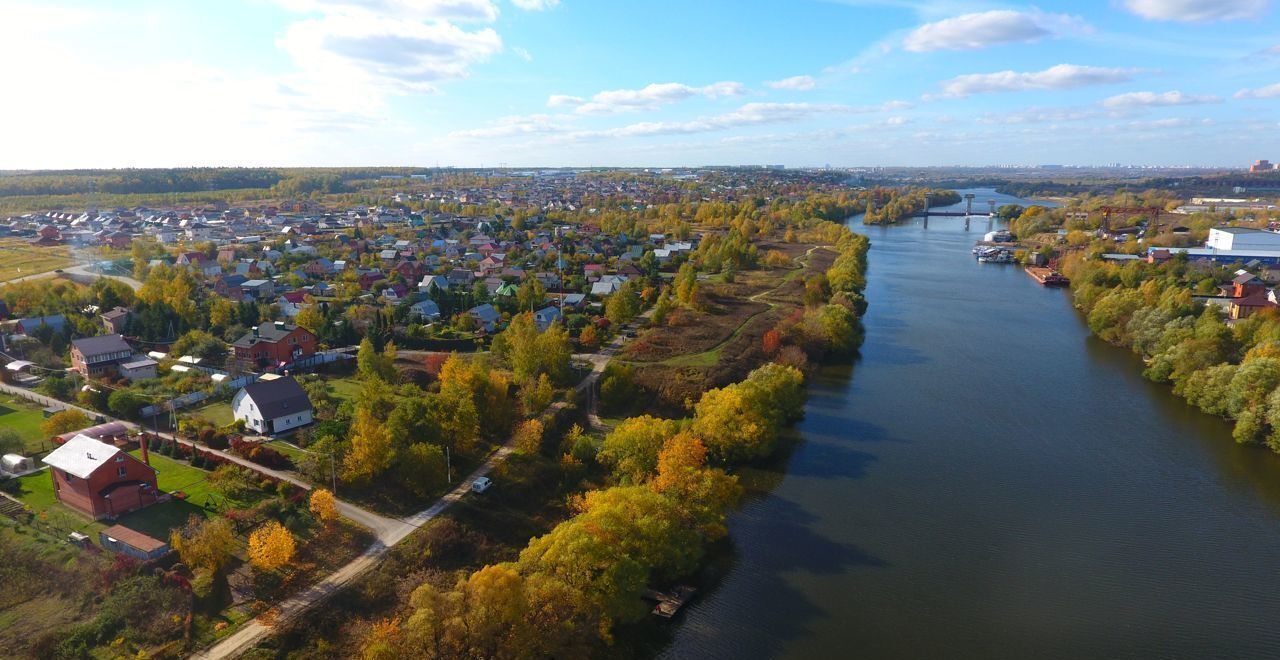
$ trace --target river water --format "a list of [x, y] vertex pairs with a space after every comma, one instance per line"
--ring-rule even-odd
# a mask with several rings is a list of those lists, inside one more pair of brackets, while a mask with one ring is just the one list
[[1091, 338], [1065, 291], [1041, 288], [1017, 266], [975, 263], [969, 249], [990, 226], [986, 218], [975, 219], [966, 233], [962, 218], [936, 218], [890, 227], [853, 227], [871, 237], [866, 343], [855, 366], [828, 370], [814, 380], [793, 451], [776, 468], [744, 475], [761, 488], [730, 521], [733, 552], [722, 579], [688, 610], [663, 655], [670, 658], [1233, 658], [1280, 657], [1280, 458], [1265, 450], [1235, 445], [1225, 422], [1199, 413], [1140, 376], [1141, 365], [1131, 354]]

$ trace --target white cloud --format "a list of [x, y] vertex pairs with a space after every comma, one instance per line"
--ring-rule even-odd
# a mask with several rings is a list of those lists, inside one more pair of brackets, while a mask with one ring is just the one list
[[556, 7], [559, 3], [559, 0], [511, 0], [513, 5], [523, 10], [534, 11], [539, 11]]
[[694, 87], [678, 83], [654, 83], [640, 89], [603, 91], [596, 94], [589, 100], [567, 95], [551, 95], [547, 104], [552, 107], [574, 105], [577, 113], [587, 115], [605, 115], [652, 110], [664, 105], [696, 97], [713, 98], [743, 95], [746, 90], [742, 83], [725, 81], [699, 87]]
[[1258, 88], [1248, 89], [1241, 89], [1232, 96], [1237, 99], [1267, 99], [1280, 97], [1280, 83], [1278, 83]]
[[1100, 117], [1103, 113], [1097, 109], [1064, 107], [1060, 108], [1049, 108], [1031, 107], [1016, 112], [983, 115], [976, 120], [979, 124], [1013, 125], [1050, 123], [1056, 123], [1085, 120]]
[[512, 50], [513, 53], [522, 59], [527, 62], [531, 62], [534, 59], [527, 49], [520, 47], [513, 47]]
[[1253, 18], [1259, 16], [1268, 8], [1270, 0], [1124, 0], [1124, 5], [1133, 13], [1149, 20], [1189, 22], [1205, 22]]
[[807, 91], [816, 88], [816, 81], [812, 76], [806, 75], [798, 75], [778, 80], [768, 81], [764, 84], [773, 89], [777, 89], [797, 91]]
[[450, 137], [465, 138], [493, 138], [561, 133], [567, 131], [568, 127], [558, 118], [549, 115], [542, 114], [527, 116], [510, 116], [499, 119], [490, 126], [481, 128], [451, 132]]
[[1159, 93], [1145, 91], [1125, 93], [1107, 98], [1101, 103], [1106, 107], [1114, 109], [1123, 109], [1139, 107], [1174, 106], [1204, 104], [1221, 102], [1221, 98], [1210, 95], [1190, 95], [1177, 90]]
[[967, 14], [923, 25], [909, 33], [903, 41], [904, 48], [909, 51], [920, 52], [939, 50], [972, 50], [1003, 43], [1038, 41], [1043, 38], [1070, 32], [1088, 32], [1092, 28], [1078, 17], [1040, 12], [1022, 12], [1007, 10], [995, 10], [983, 12]]
[[497, 7], [489, 0], [277, 0], [283, 8], [302, 13], [319, 13], [328, 15], [391, 17], [408, 20], [440, 20], [492, 22], [498, 17]]
[[470, 66], [483, 61], [502, 49], [502, 41], [491, 28], [469, 31], [443, 20], [422, 21], [364, 15], [331, 14], [319, 19], [308, 19], [292, 24], [276, 44], [291, 55], [300, 68], [323, 80], [339, 85], [373, 87], [392, 92], [433, 92], [435, 82], [465, 77]]
[[647, 136], [709, 132], [744, 126], [774, 123], [792, 122], [818, 115], [844, 113], [852, 111], [849, 106], [834, 104], [784, 103], [748, 103], [729, 113], [679, 122], [641, 122], [606, 131], [605, 135], [616, 137]]
[[586, 100], [580, 97], [565, 95], [551, 95], [548, 100], [547, 105], [551, 107], [580, 106], [586, 103]]
[[1064, 90], [1093, 85], [1110, 84], [1129, 81], [1137, 70], [1131, 69], [1095, 67], [1066, 64], [1059, 64], [1043, 71], [1031, 72], [1004, 71], [986, 74], [966, 74], [943, 82], [941, 94], [931, 98], [963, 98], [973, 94], [1035, 90]]
[[1132, 130], [1156, 130], [1197, 126], [1208, 126], [1214, 124], [1213, 120], [1206, 118], [1202, 119], [1182, 118], [1165, 118], [1161, 119], [1146, 121], [1133, 121], [1123, 125]]

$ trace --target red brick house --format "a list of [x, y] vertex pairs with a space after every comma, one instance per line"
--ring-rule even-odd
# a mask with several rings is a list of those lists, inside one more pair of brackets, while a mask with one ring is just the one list
[[263, 367], [292, 362], [314, 355], [316, 351], [316, 336], [304, 328], [280, 322], [269, 324], [262, 324], [252, 329], [233, 344], [236, 360], [246, 364], [251, 363]]
[[77, 435], [44, 458], [43, 462], [49, 466], [56, 497], [63, 504], [95, 519], [114, 518], [153, 504], [159, 500], [156, 470], [117, 447], [82, 435]]

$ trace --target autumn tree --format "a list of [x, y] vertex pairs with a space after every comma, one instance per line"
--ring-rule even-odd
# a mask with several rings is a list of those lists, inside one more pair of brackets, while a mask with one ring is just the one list
[[600, 345], [600, 340], [599, 333], [594, 326], [588, 325], [579, 332], [578, 342], [584, 351], [592, 352], [598, 349]]
[[309, 508], [316, 518], [327, 525], [339, 518], [336, 499], [331, 491], [324, 489], [314, 489], [309, 499]]
[[248, 545], [248, 556], [251, 563], [255, 568], [266, 571], [276, 570], [286, 565], [292, 558], [296, 550], [296, 542], [291, 532], [275, 521], [271, 521], [257, 529], [250, 535]]
[[514, 439], [514, 444], [517, 450], [526, 454], [535, 454], [540, 453], [544, 431], [544, 424], [539, 419], [530, 419], [521, 423], [517, 428]]
[[675, 435], [679, 427], [678, 422], [645, 415], [624, 420], [605, 437], [598, 455], [599, 460], [612, 468], [614, 474], [626, 483], [640, 483], [648, 479], [656, 472], [659, 454], [668, 438]]
[[545, 287], [537, 278], [531, 277], [525, 280], [517, 290], [516, 294], [519, 310], [532, 312], [546, 301], [546, 294]]
[[396, 348], [394, 342], [388, 342], [383, 351], [379, 353], [370, 338], [366, 337], [362, 340], [357, 353], [357, 370], [362, 379], [378, 379], [388, 383], [394, 383], [397, 379], [398, 374], [394, 364], [396, 353]]
[[170, 537], [170, 544], [185, 564], [193, 570], [202, 570], [214, 573], [219, 572], [229, 564], [234, 555], [235, 547], [234, 533], [230, 521], [224, 518], [207, 518], [192, 513], [184, 527], [172, 530]]
[[92, 425], [92, 420], [86, 415], [78, 410], [66, 409], [53, 414], [43, 421], [40, 428], [44, 435], [51, 437], [87, 428]]
[[447, 476], [446, 456], [440, 446], [424, 443], [415, 443], [398, 453], [394, 473], [401, 486], [420, 497], [431, 495], [446, 484]]

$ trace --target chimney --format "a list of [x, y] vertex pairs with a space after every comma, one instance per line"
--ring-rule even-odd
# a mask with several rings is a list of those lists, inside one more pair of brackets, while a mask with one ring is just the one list
[[253, 335], [255, 338], [259, 337], [259, 330], [258, 326], [254, 326], [253, 329]]

